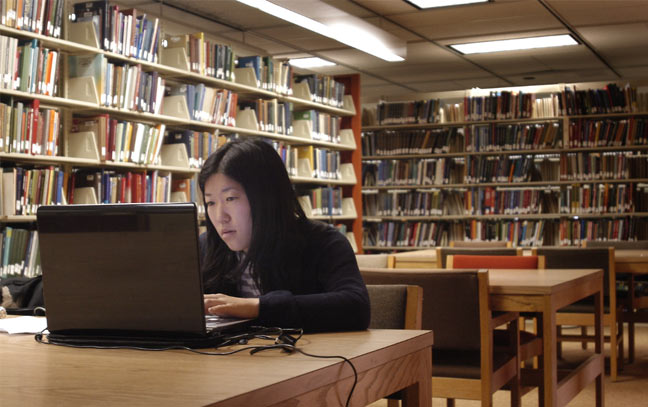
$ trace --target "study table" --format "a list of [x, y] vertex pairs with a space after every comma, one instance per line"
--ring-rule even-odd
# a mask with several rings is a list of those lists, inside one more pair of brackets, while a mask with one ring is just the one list
[[[25, 406], [91, 406], [95, 405], [168, 406], [339, 406], [345, 403], [353, 382], [353, 373], [348, 364], [339, 359], [312, 358], [296, 352], [289, 354], [276, 349], [263, 351], [250, 356], [248, 351], [226, 356], [205, 356], [181, 350], [155, 351], [92, 349], [78, 349], [37, 343], [31, 335], [14, 335], [0, 334], [0, 403], [2, 407]], [[370, 330], [366, 331], [304, 335], [297, 345], [306, 352], [318, 355], [342, 355], [351, 360], [358, 372], [358, 380], [350, 405], [365, 406], [400, 389], [405, 389], [407, 405], [431, 407], [431, 348], [434, 335], [429, 331], [403, 330]]]
[[[540, 368], [542, 372], [540, 396], [544, 406], [564, 406], [589, 383], [594, 379], [596, 388], [596, 407], [602, 407], [604, 403], [603, 392], [604, 359], [603, 352], [603, 300], [602, 296], [603, 282], [603, 271], [599, 269], [545, 269], [509, 270], [489, 269], [489, 291], [492, 309], [498, 311], [534, 312], [538, 317], [538, 334], [542, 336], [543, 346]], [[559, 309], [593, 294], [596, 306], [595, 319], [595, 352], [566, 376], [559, 377], [557, 358], [557, 340], [556, 313]]]
[[[513, 270], [489, 269], [489, 298], [492, 311], [534, 312], [538, 319], [538, 334], [542, 336], [543, 353], [539, 360], [540, 364], [537, 370], [524, 371], [523, 379], [539, 386], [540, 404], [549, 407], [563, 406], [591, 382], [595, 380], [596, 392], [596, 407], [602, 407], [604, 403], [603, 392], [604, 359], [603, 354], [603, 271], [599, 269], [519, 269]], [[557, 355], [557, 338], [556, 317], [558, 309], [589, 296], [594, 296], [596, 307], [595, 318], [595, 341], [594, 352], [577, 367], [565, 375], [558, 370]], [[382, 272], [394, 275], [400, 273], [426, 273], [436, 269], [412, 268], [367, 268], [360, 271]]]

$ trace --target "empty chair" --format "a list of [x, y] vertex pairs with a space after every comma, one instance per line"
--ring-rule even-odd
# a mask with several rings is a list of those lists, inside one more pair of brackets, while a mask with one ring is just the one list
[[[448, 405], [453, 405], [454, 399], [468, 399], [481, 400], [483, 406], [492, 406], [492, 394], [506, 385], [511, 389], [511, 404], [515, 406], [520, 402], [519, 363], [518, 356], [518, 313], [501, 313], [493, 318], [488, 299], [488, 272], [484, 270], [454, 270], [360, 269], [364, 279], [368, 285], [397, 283], [421, 286], [423, 290], [422, 328], [434, 330], [432, 393], [434, 397], [448, 398]], [[506, 324], [510, 339], [508, 348], [495, 350], [493, 344], [493, 328]]]
[[[511, 256], [503, 255], [499, 256], [479, 255], [459, 255], [448, 255], [446, 262], [447, 268], [451, 269], [474, 268], [501, 269], [529, 269], [544, 268], [544, 256]], [[542, 340], [536, 334], [537, 330], [534, 315], [530, 314], [525, 317], [534, 319], [534, 332], [529, 332], [524, 330], [524, 326], [520, 326], [520, 360], [525, 361], [538, 356], [542, 354]], [[507, 338], [501, 334], [495, 336], [495, 343], [498, 344], [506, 343]], [[537, 366], [537, 360], [535, 360], [533, 365]]]
[[386, 254], [356, 254], [356, 259], [359, 267], [392, 267], [389, 263], [390, 257]]
[[496, 240], [486, 241], [476, 241], [456, 240], [452, 240], [449, 244], [450, 247], [463, 247], [484, 248], [505, 247], [509, 248], [513, 245], [508, 241], [500, 241]]
[[530, 256], [488, 255], [468, 255], [459, 254], [455, 255], [448, 255], [446, 259], [446, 268], [477, 268], [500, 269], [527, 269], [544, 268], [544, 256], [538, 256], [534, 255]]
[[521, 249], [501, 247], [489, 248], [480, 248], [458, 247], [454, 248], [448, 247], [441, 247], [436, 249], [436, 268], [446, 268], [446, 257], [449, 255], [478, 255], [499, 256], [497, 255], [515, 256], [521, 253]]
[[[605, 341], [610, 343], [610, 374], [613, 381], [617, 379], [618, 363], [623, 363], [623, 345], [622, 326], [618, 319], [619, 309], [616, 298], [616, 279], [614, 257], [614, 248], [544, 247], [533, 248], [533, 254], [545, 256], [545, 264], [547, 269], [580, 269], [593, 268], [604, 269], [604, 282], [603, 293], [604, 307], [603, 324], [610, 329], [610, 335], [605, 337]], [[587, 326], [594, 326], [594, 303], [589, 299], [585, 299], [562, 309], [557, 313], [558, 337], [558, 348], [560, 352], [560, 341], [592, 342], [596, 339], [592, 336], [587, 334]], [[566, 335], [561, 333], [561, 325], [574, 325], [582, 327], [580, 335]]]
[[421, 329], [422, 299], [423, 301], [422, 288], [418, 286], [398, 284], [388, 285], [372, 285], [367, 285], [370, 302], [371, 312], [370, 329]]
[[[619, 317], [621, 323], [628, 322], [628, 359], [631, 364], [634, 361], [635, 341], [635, 322], [648, 322], [648, 294], [645, 288], [648, 287], [648, 275], [636, 275], [632, 272], [627, 273], [623, 273], [617, 268], [616, 279], [624, 281], [625, 287], [621, 290], [617, 290], [617, 300], [622, 306], [621, 313]], [[648, 251], [648, 240], [638, 240], [634, 241], [585, 241], [583, 247], [613, 247], [615, 250], [615, 257], [618, 257], [617, 251], [622, 250], [627, 250]]]

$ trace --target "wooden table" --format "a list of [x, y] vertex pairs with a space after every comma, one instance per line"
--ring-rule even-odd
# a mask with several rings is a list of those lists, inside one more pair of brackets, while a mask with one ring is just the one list
[[644, 250], [623, 250], [615, 250], [615, 267], [616, 273], [630, 273], [635, 275], [642, 274], [648, 274], [648, 251]]
[[[287, 354], [278, 350], [270, 350], [251, 355], [247, 352], [226, 356], [206, 356], [178, 350], [155, 352], [150, 351], [78, 349], [36, 343], [32, 335], [14, 335], [0, 334], [0, 403], [1, 407], [20, 406], [77, 406], [109, 405], [148, 406], [283, 406], [344, 405], [352, 385], [353, 375], [351, 368], [339, 359], [312, 358], [298, 353]], [[342, 355], [350, 359], [358, 371], [358, 382], [351, 400], [351, 406], [363, 406], [401, 389], [405, 389], [408, 405], [431, 406], [431, 350], [433, 334], [429, 331], [399, 330], [372, 330], [356, 332], [305, 335], [298, 344], [304, 351], [319, 355]]]
[[[542, 383], [540, 387], [540, 398], [546, 407], [564, 406], [589, 383], [594, 379], [596, 384], [596, 407], [602, 407], [604, 403], [603, 392], [604, 357], [602, 353], [603, 345], [603, 300], [602, 296], [603, 282], [603, 270], [589, 269], [503, 270], [490, 269], [489, 274], [489, 287], [492, 309], [502, 311], [536, 312], [539, 317], [539, 332], [543, 340], [543, 355], [539, 362], [542, 373]], [[576, 369], [563, 378], [559, 378], [557, 360], [557, 345], [556, 310], [590, 295], [594, 295], [596, 307], [595, 320], [595, 352]]]

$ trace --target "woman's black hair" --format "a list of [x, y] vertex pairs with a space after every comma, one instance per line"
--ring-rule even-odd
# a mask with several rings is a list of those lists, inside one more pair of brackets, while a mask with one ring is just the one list
[[302, 240], [300, 235], [306, 216], [298, 201], [284, 164], [275, 149], [266, 141], [246, 138], [230, 141], [209, 156], [202, 167], [199, 177], [199, 185], [204, 197], [206, 180], [212, 175], [220, 173], [236, 181], [243, 187], [250, 205], [252, 221], [252, 233], [251, 242], [243, 261], [239, 261], [239, 256], [228, 248], [209, 219], [206, 220], [207, 232], [206, 244], [203, 248], [202, 269], [206, 292], [223, 291], [223, 287], [235, 287], [241, 272], [250, 265], [252, 275], [262, 293], [281, 288], [287, 289], [293, 287], [297, 277], [295, 267], [289, 263], [298, 256], [293, 255]]

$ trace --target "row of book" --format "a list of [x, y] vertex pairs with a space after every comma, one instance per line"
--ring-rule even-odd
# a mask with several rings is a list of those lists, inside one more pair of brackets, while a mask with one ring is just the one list
[[254, 110], [260, 130], [262, 131], [286, 135], [293, 135], [293, 106], [291, 102], [281, 102], [276, 99], [258, 99], [254, 101], [246, 101], [239, 103], [239, 109], [244, 110], [249, 109]]
[[172, 182], [171, 174], [162, 175], [156, 170], [149, 173], [135, 172], [118, 173], [114, 171], [104, 170], [100, 171], [77, 171], [72, 173], [68, 192], [70, 199], [70, 203], [75, 204], [75, 193], [80, 188], [93, 188], [97, 203], [131, 203], [154, 202], [171, 202]]
[[61, 134], [61, 116], [59, 110], [40, 107], [40, 101], [36, 99], [26, 104], [18, 100], [11, 105], [0, 102], [0, 151], [7, 153], [17, 153], [54, 156], [58, 154], [59, 139]]
[[172, 144], [181, 143], [186, 147], [190, 168], [201, 168], [204, 162], [217, 148], [219, 143], [220, 137], [217, 132], [204, 132], [189, 130], [168, 130], [164, 136], [164, 144]]
[[62, 0], [14, 0], [0, 2], [0, 23], [5, 26], [56, 38], [60, 38], [61, 34], [61, 27], [64, 17], [63, 12], [65, 2]]
[[97, 148], [99, 149], [101, 158], [107, 161], [122, 162], [131, 162], [139, 164], [159, 164], [161, 147], [163, 143], [166, 125], [162, 124], [155, 125], [116, 119], [106, 114], [86, 117], [74, 117], [72, 121], [71, 133], [84, 132], [94, 132]]
[[363, 156], [376, 156], [393, 155], [455, 153], [463, 151], [464, 141], [464, 128], [451, 127], [447, 128], [419, 130], [395, 131], [388, 130], [374, 131], [367, 131], [362, 133], [362, 150]]
[[293, 121], [303, 121], [307, 122], [312, 130], [311, 133], [311, 137], [315, 140], [336, 143], [340, 143], [340, 135], [342, 118], [337, 116], [315, 110], [307, 110], [303, 111], [293, 111]]
[[35, 39], [29, 40], [20, 40], [12, 37], [0, 36], [0, 88], [53, 96], [58, 94], [58, 86], [60, 74], [59, 52], [39, 45], [39, 40]]
[[634, 211], [633, 200], [633, 196], [635, 192], [635, 188], [633, 184], [585, 184], [581, 185], [571, 185], [560, 188], [559, 207], [560, 214], [594, 214], [617, 213], [628, 213]]
[[182, 95], [186, 101], [189, 114], [189, 119], [204, 122], [228, 126], [235, 126], [237, 112], [238, 94], [229, 90], [212, 88], [201, 83], [197, 84], [181, 84], [169, 87], [167, 95], [172, 96]]
[[627, 84], [621, 87], [611, 82], [602, 89], [585, 89], [579, 90], [574, 86], [566, 86], [563, 91], [564, 106], [560, 107], [562, 115], [584, 115], [588, 114], [623, 113], [645, 112], [648, 111], [648, 93], [642, 92], [638, 92], [637, 88]]
[[294, 83], [306, 83], [309, 89], [312, 101], [318, 103], [340, 108], [344, 106], [345, 87], [343, 83], [336, 81], [332, 76], [319, 74], [305, 74], [301, 75], [293, 75]]
[[342, 179], [340, 165], [341, 167], [341, 155], [339, 151], [330, 150], [311, 146], [297, 147], [298, 159], [307, 159], [308, 161], [310, 173], [313, 178], [335, 180]]
[[297, 147], [291, 145], [280, 141], [273, 140], [269, 140], [269, 142], [277, 152], [283, 161], [289, 176], [298, 176], [298, 159], [299, 159]]
[[371, 224], [365, 225], [363, 232], [363, 246], [384, 247], [418, 247], [423, 248], [441, 246], [447, 246], [450, 241], [462, 239], [463, 235], [463, 225], [459, 223], [437, 222], [385, 222], [377, 224]]
[[507, 151], [556, 148], [562, 146], [562, 128], [560, 123], [542, 123], [540, 124], [521, 124], [505, 125], [499, 124], [466, 126], [464, 132], [465, 146], [464, 151], [469, 152], [492, 151]]
[[190, 71], [203, 75], [229, 81], [233, 81], [233, 75], [236, 58], [231, 46], [217, 43], [213, 41], [206, 39], [203, 31], [191, 34], [173, 35], [165, 35], [165, 49], [182, 49], [188, 58]]
[[648, 144], [648, 120], [644, 117], [632, 117], [628, 119], [610, 119], [602, 120], [580, 119], [570, 121], [568, 145], [571, 147], [585, 147], [618, 146], [643, 145]]
[[252, 56], [238, 56], [236, 59], [236, 68], [245, 68], [243, 67], [253, 68], [257, 82], [257, 87], [267, 90], [289, 95], [293, 94], [292, 82], [294, 74], [293, 69], [287, 60], [275, 60], [271, 57], [254, 55]]
[[644, 155], [636, 154], [629, 152], [605, 152], [601, 153], [569, 153], [560, 155], [560, 180], [591, 180], [618, 179], [639, 178], [643, 175], [648, 175], [648, 157]]
[[440, 122], [441, 102], [439, 99], [430, 99], [426, 100], [401, 102], [381, 102], [377, 104], [375, 118], [377, 123], [364, 122], [363, 125], [390, 125], [413, 124], [436, 123]]
[[363, 193], [363, 216], [367, 217], [378, 216], [429, 216], [460, 215], [464, 213], [463, 191], [451, 189], [447, 190], [434, 189], [410, 191], [404, 190], [378, 191], [370, 194]]
[[564, 214], [575, 215], [628, 213], [648, 211], [648, 189], [634, 184], [615, 184], [588, 184], [531, 188], [499, 187], [417, 190], [413, 191], [403, 190], [379, 191], [363, 194], [363, 215], [368, 216], [432, 216], [457, 215], [492, 215]]
[[[544, 97], [531, 93], [508, 91], [493, 91], [487, 96], [468, 96], [463, 99], [464, 121], [517, 119], [552, 117], [559, 116], [561, 104], [561, 99], [560, 94], [555, 93]], [[537, 104], [537, 100], [543, 101]]]
[[26, 215], [35, 215], [37, 208], [41, 205], [61, 204], [65, 203], [65, 186], [68, 178], [62, 168], [50, 167], [44, 168], [35, 168], [31, 169], [20, 167], [8, 167], [3, 169], [1, 184], [2, 200], [1, 212], [3, 216]]
[[552, 213], [544, 211], [552, 209], [544, 206], [544, 201], [552, 198], [545, 195], [556, 195], [543, 188], [499, 188], [487, 187], [485, 188], [471, 188], [466, 190], [463, 197], [464, 207], [464, 213], [467, 215], [489, 215], [494, 214], [517, 215], [522, 215], [546, 213]]
[[26, 277], [34, 277], [42, 274], [40, 259], [39, 243], [37, 231], [9, 226], [5, 226], [2, 231], [2, 235], [0, 239], [0, 278], [13, 277], [19, 276]]
[[473, 220], [460, 222], [431, 222], [427, 221], [417, 222], [386, 222], [375, 225], [370, 225], [365, 229], [364, 246], [391, 247], [416, 247], [421, 248], [441, 246], [447, 246], [450, 241], [462, 240], [475, 241], [488, 241], [495, 240], [512, 242], [514, 246], [541, 246], [545, 240], [545, 220], [534, 221], [528, 220], [502, 220], [492, 221]]
[[641, 236], [645, 236], [648, 230], [646, 220], [641, 218], [627, 217], [626, 218], [606, 219], [563, 219], [560, 221], [557, 240], [559, 245], [579, 245], [586, 241], [604, 240], [605, 241], [617, 241], [634, 240]]
[[429, 159], [385, 160], [365, 161], [362, 165], [362, 176], [363, 186], [384, 186], [427, 185], [438, 185], [459, 183], [463, 183], [463, 167], [456, 158], [430, 158]]
[[534, 180], [535, 170], [534, 157], [530, 155], [508, 155], [503, 157], [493, 156], [467, 156], [465, 162], [465, 171], [464, 183], [473, 184], [495, 182], [505, 183], [530, 181]]
[[160, 39], [160, 28], [159, 19], [150, 17], [134, 8], [121, 9], [118, 4], [109, 4], [109, 0], [95, 0], [97, 1], [82, 2], [74, 4], [73, 13], [70, 17], [71, 24], [77, 24], [85, 22], [91, 22], [94, 28], [101, 48], [118, 54], [155, 63], [159, 61], [158, 54]]
[[306, 213], [310, 212], [314, 216], [338, 216], [343, 214], [342, 207], [342, 187], [321, 187], [308, 190], [309, 194], [300, 195], [299, 200]]

